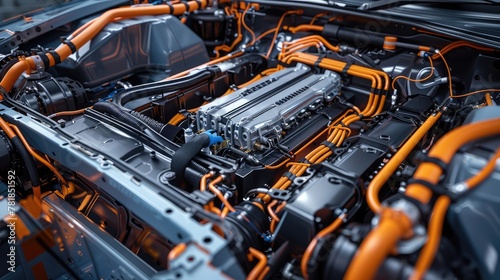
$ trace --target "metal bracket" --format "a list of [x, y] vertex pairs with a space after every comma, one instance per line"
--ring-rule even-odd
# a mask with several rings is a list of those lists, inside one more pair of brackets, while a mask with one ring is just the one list
[[286, 190], [274, 189], [269, 189], [268, 193], [266, 193], [274, 199], [283, 200], [288, 200], [291, 196], [291, 192], [290, 192]]

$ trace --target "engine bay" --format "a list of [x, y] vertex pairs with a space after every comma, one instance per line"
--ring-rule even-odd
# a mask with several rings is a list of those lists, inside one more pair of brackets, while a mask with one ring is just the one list
[[[103, 1], [102, 5], [93, 0], [72, 3], [5, 22], [0, 33], [0, 215], [0, 259], [8, 268], [0, 273], [2, 279], [426, 279], [498, 279], [499, 230], [500, 132], [500, 37], [487, 42], [473, 39], [476, 33], [428, 26], [426, 19], [408, 19], [394, 6], [394, 12], [326, 5], [321, 1]], [[451, 9], [445, 5], [420, 9]]]

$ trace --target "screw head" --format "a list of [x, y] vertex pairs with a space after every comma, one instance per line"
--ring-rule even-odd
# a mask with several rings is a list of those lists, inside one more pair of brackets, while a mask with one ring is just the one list
[[162, 184], [167, 184], [176, 177], [174, 172], [172, 171], [168, 171], [161, 174], [159, 179]]

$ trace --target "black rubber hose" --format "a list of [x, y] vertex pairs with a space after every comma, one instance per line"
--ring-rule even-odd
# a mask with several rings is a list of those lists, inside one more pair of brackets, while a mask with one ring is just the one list
[[[180, 142], [178, 141], [184, 142], [183, 138], [184, 132], [182, 128], [169, 124], [164, 124], [153, 119], [145, 115], [133, 110], [128, 112], [137, 119], [146, 124], [148, 127], [157, 132], [166, 138], [174, 142]], [[178, 139], [183, 139], [181, 140]]]
[[147, 125], [152, 129], [158, 132], [161, 132], [162, 128], [163, 128], [164, 124], [157, 121], [147, 116], [136, 111], [132, 110], [133, 111], [129, 111], [129, 115], [130, 114], [141, 121]]
[[231, 147], [230, 145], [229, 150], [238, 155], [242, 157], [250, 163], [255, 166], [258, 166], [263, 164], [258, 160], [258, 159], [251, 155], [246, 153], [243, 151], [232, 146]]
[[188, 164], [188, 168], [189, 167], [203, 175], [207, 174], [210, 170], [206, 168], [200, 164], [194, 161], [192, 161]]
[[146, 131], [147, 125], [141, 122], [128, 113], [120, 106], [114, 103], [106, 102], [97, 102], [93, 107], [93, 109], [102, 113], [106, 113], [111, 115], [115, 117], [119, 120], [133, 127], [142, 131]]
[[340, 42], [348, 42], [352, 43], [357, 47], [373, 46], [382, 47], [385, 41], [385, 37], [369, 31], [360, 32], [356, 29], [344, 27], [338, 25], [332, 24], [328, 24], [324, 26], [322, 34], [324, 37], [333, 38]]
[[150, 127], [140, 119], [133, 115], [126, 111], [126, 109], [119, 105], [114, 103], [106, 102], [97, 102], [93, 107], [93, 109], [99, 112], [108, 114], [115, 117], [120, 121], [129, 125], [139, 130], [152, 139], [160, 143], [165, 143], [167, 140], [169, 144], [180, 141], [176, 141], [180, 136], [182, 129], [175, 127], [177, 129], [172, 129], [173, 126], [167, 125], [158, 131]]
[[121, 92], [115, 95], [112, 101], [117, 104], [122, 106], [131, 101], [136, 99], [153, 96], [158, 94], [162, 94], [170, 91], [174, 91], [186, 88], [197, 84], [202, 81], [208, 80], [214, 77], [214, 71], [210, 70], [204, 70], [197, 73], [188, 76], [173, 80], [167, 81], [161, 81], [132, 87]]
[[279, 271], [280, 269], [284, 267], [290, 255], [290, 245], [288, 241], [285, 241], [274, 253], [268, 262], [268, 267], [269, 265], [270, 270], [267, 275], [273, 275]]
[[191, 161], [202, 148], [208, 146], [210, 143], [210, 139], [208, 135], [203, 133], [197, 135], [192, 139], [188, 142], [181, 146], [174, 154], [172, 158], [171, 165], [171, 170], [175, 173], [177, 182], [181, 182], [185, 179], [184, 173], [186, 168]]
[[[186, 168], [184, 172], [184, 178], [185, 182], [187, 182], [189, 186], [199, 186], [200, 184], [201, 179], [205, 174], [209, 173], [209, 170], [201, 165], [195, 162], [196, 161], [191, 161]], [[184, 184], [178, 184], [182, 187], [188, 188], [189, 187]], [[194, 189], [189, 189], [190, 192]]]
[[226, 226], [233, 229], [241, 242], [240, 246], [245, 250], [251, 247], [261, 251], [265, 246], [264, 236], [263, 235], [269, 227], [269, 222], [267, 214], [258, 206], [254, 202], [244, 201], [235, 207], [234, 207], [237, 211], [230, 214], [225, 218]]
[[[202, 174], [197, 171], [193, 169], [188, 166], [185, 170], [184, 174], [185, 182], [188, 183], [189, 186], [199, 186], [201, 179], [204, 174]], [[189, 191], [193, 191], [195, 189], [190, 188], [188, 189], [184, 188], [184, 189]]]

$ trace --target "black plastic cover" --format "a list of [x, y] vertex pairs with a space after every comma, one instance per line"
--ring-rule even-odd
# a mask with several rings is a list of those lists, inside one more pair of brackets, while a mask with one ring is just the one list
[[344, 171], [338, 171], [337, 167], [324, 163], [323, 165], [326, 169], [317, 172], [302, 186], [296, 191], [295, 197], [288, 201], [283, 212], [282, 221], [276, 231], [279, 241], [289, 241], [292, 254], [299, 254], [303, 252], [313, 238], [320, 230], [332, 223], [336, 215], [335, 210], [339, 209], [349, 208], [354, 204], [357, 180], [354, 173], [352, 176], [346, 176]]
[[65, 77], [59, 78], [54, 78], [47, 75], [39, 79], [28, 79], [27, 83], [19, 98], [21, 102], [33, 109], [47, 115], [63, 111], [71, 111], [83, 108], [89, 106], [85, 91], [80, 83], [77, 82]]
[[167, 15], [165, 16], [132, 18], [109, 24], [93, 39], [74, 54], [56, 67], [57, 70], [74, 79], [79, 81], [86, 87], [92, 88], [108, 82], [118, 80], [138, 72], [161, 73], [161, 78], [195, 67], [208, 61], [208, 55], [201, 39], [175, 17]]

